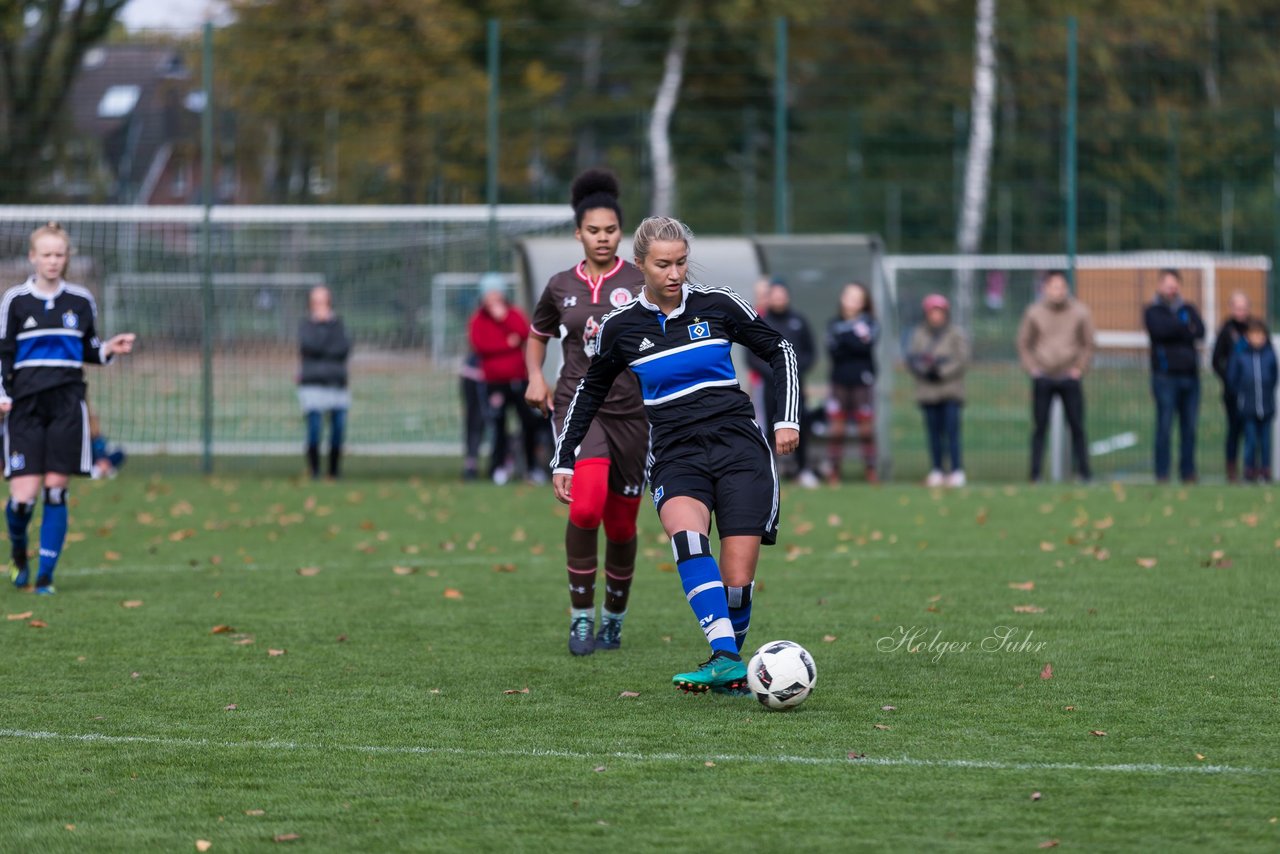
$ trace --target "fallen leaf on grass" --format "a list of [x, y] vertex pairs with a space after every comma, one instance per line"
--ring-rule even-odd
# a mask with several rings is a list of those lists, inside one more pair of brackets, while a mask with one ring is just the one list
[[847, 753], [847, 759], [852, 760], [857, 760], [866, 758], [866, 755], [867, 754], [855, 751], [851, 751]]
[[251, 636], [242, 638], [233, 641], [233, 645], [250, 645], [254, 643], [255, 639]]
[[213, 847], [213, 843], [210, 840], [198, 839], [195, 843], [196, 850], [199, 852], [207, 852]]
[[443, 594], [445, 598], [457, 600], [464, 598], [462, 592], [454, 588], [446, 588]]
[[640, 696], [640, 692], [628, 691], [623, 691], [619, 694], [619, 698], [636, 698]]
[[393, 566], [392, 570], [395, 575], [406, 576], [416, 573], [416, 568], [407, 566]]
[[1097, 730], [1090, 731], [1090, 735], [1097, 737], [1104, 737], [1108, 734], [1105, 731]]
[[1023, 591], [1030, 591], [1034, 589], [1035, 585], [1033, 581], [1029, 581], [1025, 582], [1008, 582], [1008, 588]]
[[244, 814], [248, 816], [260, 816], [265, 815], [266, 810], [262, 809], [248, 809], [244, 810]]
[[1033, 791], [1030, 797], [1032, 801], [1040, 801], [1042, 796], [1041, 792], [1037, 791]]
[[1152, 568], [1156, 566], [1158, 562], [1158, 559], [1153, 557], [1142, 557], [1136, 559], [1136, 564], [1143, 568]]
[[1040, 673], [1040, 678], [1043, 680], [1047, 680], [1053, 678], [1053, 671], [1051, 663], [1046, 663]]
[[1094, 554], [1094, 556], [1097, 560], [1102, 561], [1109, 559], [1110, 553], [1108, 549], [1102, 548], [1098, 548]]
[[1052, 542], [1046, 541], [1041, 541], [1039, 546], [1041, 551], [1046, 552], [1050, 552], [1054, 551], [1056, 547]]
[[704, 762], [704, 766], [709, 768], [717, 766], [715, 765], [717, 764], [713, 761], [709, 760]]
[[494, 572], [503, 573], [513, 573], [517, 571], [517, 565], [514, 563], [504, 563], [502, 564], [496, 564], [492, 567]]
[[507, 689], [503, 691], [503, 695], [526, 694], [530, 694], [530, 690], [527, 686], [521, 689]]
[[74, 831], [76, 826], [73, 824], [65, 824], [64, 829], [68, 831]]
[[593, 767], [593, 771], [596, 773], [600, 773], [606, 771], [606, 766], [602, 765]]
[[232, 633], [236, 631], [234, 627], [224, 624], [214, 625], [210, 631], [211, 634], [221, 634]]
[[319, 567], [313, 566], [308, 566], [304, 567], [300, 567], [297, 571], [298, 576], [311, 577], [318, 575], [321, 570]]
[[1025, 605], [1017, 605], [1013, 606], [1013, 611], [1016, 613], [1029, 613], [1033, 614], [1038, 613], [1043, 613], [1045, 609], [1041, 607], [1030, 604]]
[[838, 639], [836, 635], [827, 634], [823, 636], [823, 641], [826, 643], [834, 643]]
[[1110, 528], [1114, 525], [1114, 520], [1112, 516], [1107, 516], [1094, 522], [1094, 528], [1097, 530], [1106, 530]]
[[881, 711], [896, 711], [896, 707], [892, 705], [885, 705], [881, 707]]
[[1052, 839], [1041, 842], [1037, 848], [1044, 849], [1051, 848], [1060, 846], [1059, 840], [1055, 839]]
[[1199, 753], [1195, 753], [1195, 758], [1199, 761], [1203, 761], [1207, 758], [1206, 757], [1205, 755]]
[[48, 625], [45, 621], [37, 619], [33, 619], [28, 623], [28, 627], [33, 628], [44, 628]]
[[33, 616], [33, 611], [25, 611], [25, 612], [10, 614], [7, 615], [7, 620], [14, 621], [24, 620]]
[[268, 657], [275, 657], [282, 656], [286, 654], [286, 650], [284, 649], [268, 648]]
[[117, 561], [121, 559], [122, 555], [118, 552], [107, 550], [109, 551], [104, 552], [104, 559], [108, 561]]
[[1075, 711], [1076, 707], [1073, 705], [1066, 705], [1068, 706], [1064, 706], [1064, 711]]
[[828, 526], [833, 527], [839, 527], [842, 523], [841, 517], [836, 514], [830, 514], [827, 519]]
[[182, 529], [171, 533], [167, 538], [172, 542], [179, 542], [195, 536], [196, 532], [194, 529]]
[[873, 724], [873, 728], [878, 729], [876, 730], [886, 731], [891, 729], [891, 726], [877, 723]]
[[121, 606], [128, 609], [139, 608], [144, 604], [142, 600], [126, 600], [121, 602]]
[[287, 833], [285, 834], [280, 834], [273, 837], [273, 841], [278, 843], [295, 841], [301, 838], [299, 834], [293, 833]]
[[676, 567], [674, 563], [668, 562], [662, 562], [657, 564], [657, 568], [659, 572], [673, 573], [676, 571]]
[[234, 711], [238, 709], [237, 704], [229, 704], [224, 707], [224, 711]]

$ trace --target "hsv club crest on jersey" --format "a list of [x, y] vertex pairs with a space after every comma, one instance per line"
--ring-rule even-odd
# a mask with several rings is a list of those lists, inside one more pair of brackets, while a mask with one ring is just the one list
[[[533, 332], [544, 338], [560, 338], [562, 342], [562, 361], [561, 376], [577, 378], [585, 374], [596, 351], [598, 331], [605, 316], [632, 303], [643, 288], [643, 276], [636, 267], [618, 257], [612, 269], [597, 278], [586, 273], [585, 262], [551, 277], [535, 308], [531, 322]], [[602, 408], [604, 415], [641, 416], [644, 408], [639, 404], [635, 377], [619, 376]], [[554, 403], [557, 409], [567, 406], [574, 392], [572, 384], [557, 382]], [[571, 329], [583, 329], [583, 337], [575, 341], [567, 332]]]

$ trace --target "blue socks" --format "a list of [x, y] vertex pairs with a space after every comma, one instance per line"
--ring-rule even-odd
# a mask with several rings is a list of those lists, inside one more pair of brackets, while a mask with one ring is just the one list
[[13, 581], [16, 586], [25, 587], [28, 582], [28, 529], [34, 509], [34, 503], [15, 503], [11, 498], [5, 505], [9, 539], [11, 544], [11, 554], [14, 570]]
[[690, 531], [682, 531], [672, 537], [672, 546], [683, 588], [692, 609], [713, 651], [718, 651], [737, 656], [738, 648], [729, 614], [729, 605], [717, 563], [711, 554], [709, 540], [705, 535]]
[[744, 653], [744, 646], [750, 623], [754, 581], [744, 587], [728, 587], [726, 591], [729, 616], [732, 624], [736, 644], [740, 653]]
[[53, 574], [65, 540], [68, 524], [68, 514], [66, 504], [67, 488], [44, 488], [44, 505], [40, 535], [39, 568], [36, 583], [37, 588], [51, 586], [53, 582]]

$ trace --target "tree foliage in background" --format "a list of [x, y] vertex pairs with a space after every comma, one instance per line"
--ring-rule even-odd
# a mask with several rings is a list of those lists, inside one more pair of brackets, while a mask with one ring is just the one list
[[33, 185], [41, 173], [42, 152], [52, 140], [63, 116], [67, 96], [86, 51], [106, 37], [127, 0], [25, 0], [3, 0], [0, 4], [0, 201], [27, 201]]
[[[897, 251], [953, 251], [962, 206], [974, 56], [974, 0], [708, 0], [694, 5], [671, 0], [327, 0], [321, 3], [233, 0], [234, 22], [217, 32], [216, 91], [220, 122], [247, 201], [318, 203], [476, 203], [485, 200], [485, 20], [501, 20], [501, 199], [512, 202], [567, 202], [569, 182], [581, 168], [602, 163], [620, 173], [629, 220], [648, 211], [655, 171], [646, 134], [679, 12], [689, 15], [689, 43], [669, 136], [676, 175], [674, 206], [703, 233], [772, 230], [774, 19], [785, 15], [790, 25], [786, 127], [793, 231], [880, 231]], [[990, 201], [976, 246], [982, 250], [1053, 251], [1062, 248], [1066, 14], [1080, 20], [1080, 251], [1169, 247], [1279, 252], [1271, 166], [1278, 147], [1274, 110], [1280, 105], [1280, 0], [1001, 0], [996, 36], [996, 96]], [[27, 48], [33, 28], [13, 6], [5, 6], [5, 45]], [[5, 158], [0, 167], [27, 178], [40, 166]], [[14, 113], [7, 112], [4, 144], [13, 144]]]

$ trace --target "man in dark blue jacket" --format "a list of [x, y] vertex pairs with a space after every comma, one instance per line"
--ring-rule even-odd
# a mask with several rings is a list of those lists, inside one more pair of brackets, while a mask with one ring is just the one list
[[1198, 344], [1206, 337], [1203, 321], [1195, 306], [1183, 301], [1181, 294], [1181, 276], [1177, 270], [1165, 269], [1160, 272], [1156, 300], [1144, 311], [1144, 323], [1150, 339], [1151, 384], [1157, 412], [1155, 447], [1155, 474], [1158, 482], [1167, 482], [1170, 474], [1172, 421], [1176, 412], [1179, 422], [1179, 476], [1184, 483], [1194, 482], [1197, 477], [1195, 461], [1196, 432], [1200, 395]]

